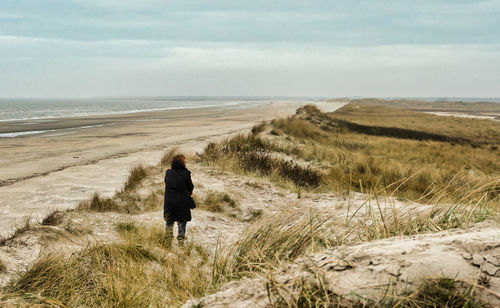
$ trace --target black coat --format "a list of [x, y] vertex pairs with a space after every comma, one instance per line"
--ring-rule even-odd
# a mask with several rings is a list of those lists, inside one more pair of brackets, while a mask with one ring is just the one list
[[190, 171], [179, 162], [177, 161], [173, 161], [170, 169], [167, 170], [165, 176], [164, 214], [165, 220], [176, 221], [191, 221], [191, 214], [190, 209], [192, 204], [191, 199], [191, 194], [194, 187], [190, 175]]

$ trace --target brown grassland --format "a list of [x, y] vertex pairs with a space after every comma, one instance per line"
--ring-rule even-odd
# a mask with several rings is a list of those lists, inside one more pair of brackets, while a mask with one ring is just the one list
[[400, 128], [432, 133], [469, 140], [469, 142], [477, 144], [486, 144], [495, 147], [500, 146], [500, 121], [494, 121], [481, 119], [452, 117], [439, 116], [410, 110], [407, 109], [367, 104], [362, 102], [353, 102], [336, 111], [332, 116], [337, 119], [344, 120], [365, 125]]
[[[397, 127], [379, 131], [368, 125], [371, 118], [377, 125], [386, 114], [392, 115], [407, 111], [378, 109], [379, 114], [372, 114], [363, 119], [364, 124], [361, 128], [345, 121], [344, 114], [354, 108], [349, 105], [330, 115], [323, 113], [313, 106], [307, 106], [299, 110], [297, 115], [284, 119], [278, 119], [256, 126], [251, 134], [236, 136], [221, 143], [208, 145], [201, 157], [209, 163], [223, 162], [223, 167], [243, 172], [252, 172], [268, 176], [279, 181], [291, 182], [295, 185], [314, 191], [347, 191], [374, 192], [428, 203], [451, 202], [462, 204], [478, 203], [482, 205], [498, 203], [500, 187], [500, 149], [493, 145], [499, 143], [500, 138], [492, 139], [491, 143], [478, 145], [448, 141], [448, 137], [460, 136], [460, 129], [448, 134], [434, 134], [443, 121], [435, 116], [424, 114], [414, 118], [422, 123], [420, 127], [431, 127], [426, 130], [402, 130]], [[481, 126], [484, 120], [466, 119], [459, 118], [452, 121], [476, 122], [478, 136], [487, 135], [490, 131], [490, 124]], [[435, 127], [425, 124], [438, 122]], [[482, 140], [479, 136], [474, 142]], [[283, 154], [289, 159], [282, 159]], [[436, 139], [445, 141], [426, 140]]]

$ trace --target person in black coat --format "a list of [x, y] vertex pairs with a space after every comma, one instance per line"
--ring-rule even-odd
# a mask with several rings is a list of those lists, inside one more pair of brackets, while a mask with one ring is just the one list
[[194, 201], [191, 197], [194, 187], [191, 178], [190, 172], [185, 165], [185, 156], [181, 154], [173, 157], [171, 168], [166, 171], [165, 177], [164, 214], [164, 218], [166, 222], [166, 230], [168, 238], [173, 238], [173, 225], [176, 221], [178, 225], [178, 240], [182, 242], [185, 238], [187, 222], [191, 220], [191, 209], [195, 207]]

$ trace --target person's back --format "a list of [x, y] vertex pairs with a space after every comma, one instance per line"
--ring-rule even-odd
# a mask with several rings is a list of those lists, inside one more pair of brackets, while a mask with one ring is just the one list
[[165, 176], [164, 216], [166, 223], [167, 236], [172, 239], [173, 235], [173, 226], [174, 222], [178, 222], [178, 240], [185, 240], [186, 223], [191, 220], [191, 209], [194, 205], [191, 196], [194, 187], [191, 179], [190, 172], [185, 166], [185, 157], [182, 155], [175, 155], [172, 161], [171, 168], [166, 171]]

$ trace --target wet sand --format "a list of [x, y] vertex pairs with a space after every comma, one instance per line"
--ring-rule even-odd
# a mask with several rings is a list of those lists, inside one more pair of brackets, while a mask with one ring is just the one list
[[[157, 163], [165, 151], [177, 145], [182, 151], [194, 153], [201, 150], [210, 141], [217, 140], [237, 132], [247, 130], [260, 121], [293, 114], [297, 108], [307, 102], [290, 101], [267, 103], [256, 107], [244, 108], [207, 108], [161, 111], [118, 115], [5, 122], [0, 122], [0, 133], [31, 130], [48, 130], [49, 132], [37, 135], [28, 135], [12, 138], [0, 138], [0, 235], [5, 235], [11, 232], [15, 226], [22, 223], [31, 215], [33, 219], [39, 219], [54, 209], [63, 209], [72, 208], [96, 191], [104, 195], [110, 195], [122, 186], [131, 166], [138, 163], [147, 164]], [[327, 112], [341, 107], [343, 103], [314, 103]]]

